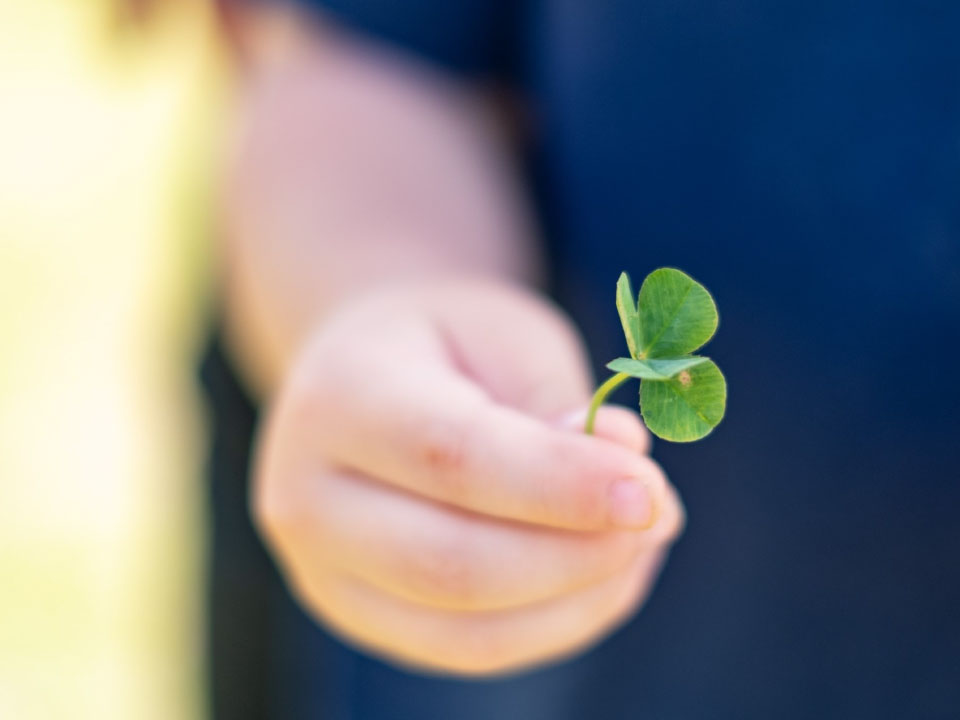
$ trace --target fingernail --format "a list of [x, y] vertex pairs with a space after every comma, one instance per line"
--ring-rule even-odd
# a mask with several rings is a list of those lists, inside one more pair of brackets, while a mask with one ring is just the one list
[[555, 426], [561, 429], [570, 430], [582, 430], [587, 416], [588, 408], [579, 408], [563, 414], [555, 422]]
[[614, 526], [627, 529], [647, 529], [652, 525], [655, 518], [654, 513], [654, 505], [648, 487], [640, 480], [620, 480], [611, 485], [609, 493], [610, 497], [610, 504], [609, 509], [611, 522]]

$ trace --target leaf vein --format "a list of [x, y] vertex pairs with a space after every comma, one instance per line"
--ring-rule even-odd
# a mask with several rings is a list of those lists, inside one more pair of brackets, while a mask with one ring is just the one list
[[672, 381], [667, 381], [667, 384], [670, 390], [675, 394], [703, 421], [709, 425], [713, 425], [709, 419], [695, 406], [687, 400], [683, 394], [673, 385]]
[[658, 333], [650, 342], [643, 352], [645, 353], [654, 347], [679, 314], [682, 307], [690, 293], [692, 292], [694, 285], [690, 284], [681, 298], [668, 322], [664, 323]]

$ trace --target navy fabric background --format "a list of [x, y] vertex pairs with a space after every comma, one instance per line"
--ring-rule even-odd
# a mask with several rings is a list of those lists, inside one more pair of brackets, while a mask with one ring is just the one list
[[[553, 263], [556, 297], [581, 326], [599, 363], [625, 353], [612, 299], [616, 276], [625, 268], [637, 279], [661, 264], [683, 268], [714, 291], [721, 313], [721, 330], [707, 350], [728, 376], [730, 395], [727, 419], [710, 438], [690, 446], [657, 445], [655, 452], [686, 499], [690, 522], [645, 610], [625, 629], [582, 659], [506, 681], [468, 683], [413, 677], [353, 653], [318, 630], [283, 597], [271, 641], [297, 671], [282, 676], [269, 692], [288, 699], [282, 718], [665, 718], [960, 718], [960, 388], [954, 367], [960, 347], [960, 8], [956, 0], [726, 0], [558, 0], [535, 2], [328, 0], [335, 18], [474, 80], [492, 77], [511, 83], [527, 102], [536, 123], [530, 160]], [[618, 398], [635, 403], [635, 387]]]

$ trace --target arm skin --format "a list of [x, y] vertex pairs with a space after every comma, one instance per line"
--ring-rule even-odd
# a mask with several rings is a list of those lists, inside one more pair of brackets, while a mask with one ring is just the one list
[[539, 262], [531, 213], [513, 168], [507, 134], [490, 94], [460, 83], [410, 59], [324, 26], [293, 27], [272, 16], [269, 40], [251, 44], [226, 194], [228, 326], [241, 362], [254, 386], [265, 391], [274, 385], [306, 332], [345, 297], [390, 283], [460, 275], [497, 277], [525, 284], [536, 281]]
[[562, 313], [532, 291], [538, 271], [534, 225], [511, 164], [508, 145], [482, 95], [419, 65], [333, 30], [293, 28], [279, 49], [251, 56], [225, 198], [226, 306], [235, 357], [270, 408], [257, 440], [252, 507], [256, 522], [293, 592], [312, 615], [344, 639], [392, 662], [432, 672], [485, 676], [554, 661], [592, 645], [631, 615], [651, 591], [664, 556], [683, 525], [683, 507], [658, 465], [648, 457], [648, 437], [635, 413], [607, 406], [598, 413], [594, 437], [581, 433], [592, 384], [581, 340]]

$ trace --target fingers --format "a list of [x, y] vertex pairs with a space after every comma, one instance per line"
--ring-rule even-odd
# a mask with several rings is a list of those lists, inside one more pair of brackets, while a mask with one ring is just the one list
[[635, 561], [639, 553], [648, 552], [673, 539], [681, 526], [681, 513], [673, 496], [667, 494], [656, 526], [645, 532], [577, 533], [491, 519], [435, 503], [357, 476], [333, 473], [317, 481], [315, 492], [301, 507], [301, 521], [284, 530], [297, 536], [285, 540], [305, 569], [328, 564], [398, 597], [425, 605], [460, 610], [495, 610], [533, 603], [581, 589], [613, 575]]
[[[643, 425], [639, 413], [619, 405], [605, 405], [598, 410], [595, 420], [594, 433], [596, 437], [612, 441], [638, 454], [649, 454], [652, 444], [650, 434]], [[588, 410], [584, 407], [560, 417], [556, 426], [572, 432], [583, 433]]]
[[382, 655], [424, 667], [470, 674], [509, 670], [570, 653], [599, 638], [637, 606], [648, 591], [662, 555], [683, 524], [683, 508], [658, 465], [645, 455], [650, 441], [636, 414], [621, 408], [602, 408], [592, 437], [582, 434], [583, 415], [565, 424], [556, 419], [563, 409], [583, 405], [589, 392], [576, 338], [536, 318], [513, 301], [492, 313], [490, 296], [481, 292], [469, 303], [438, 303], [451, 317], [419, 313], [419, 297], [387, 293], [338, 313], [306, 347], [270, 413], [257, 459], [254, 508], [257, 519], [306, 607], [340, 633]]
[[486, 390], [495, 402], [541, 418], [551, 418], [570, 408], [588, 404], [592, 390], [592, 381], [583, 341], [569, 319], [546, 301], [508, 287], [498, 285], [486, 288], [482, 295], [471, 294], [467, 288], [462, 303], [446, 303], [431, 309], [443, 329], [448, 342], [464, 373]]
[[[653, 511], [647, 486], [658, 471], [649, 459], [604, 440], [558, 429], [516, 410], [494, 403], [469, 382], [438, 363], [434, 368], [422, 363], [414, 373], [408, 366], [381, 368], [379, 377], [365, 379], [366, 385], [349, 380], [338, 382], [339, 373], [326, 372], [311, 400], [326, 410], [310, 425], [320, 452], [335, 463], [427, 497], [466, 509], [507, 519], [579, 530], [646, 527]], [[353, 368], [341, 377], [352, 378]]]
[[433, 610], [383, 593], [361, 581], [333, 574], [304, 577], [295, 574], [295, 585], [302, 601], [338, 632], [376, 654], [416, 667], [468, 675], [497, 673], [514, 670], [545, 660], [566, 656], [601, 638], [630, 616], [648, 592], [660, 564], [659, 555], [649, 555], [603, 583], [560, 599], [519, 609], [487, 613], [463, 613]]

